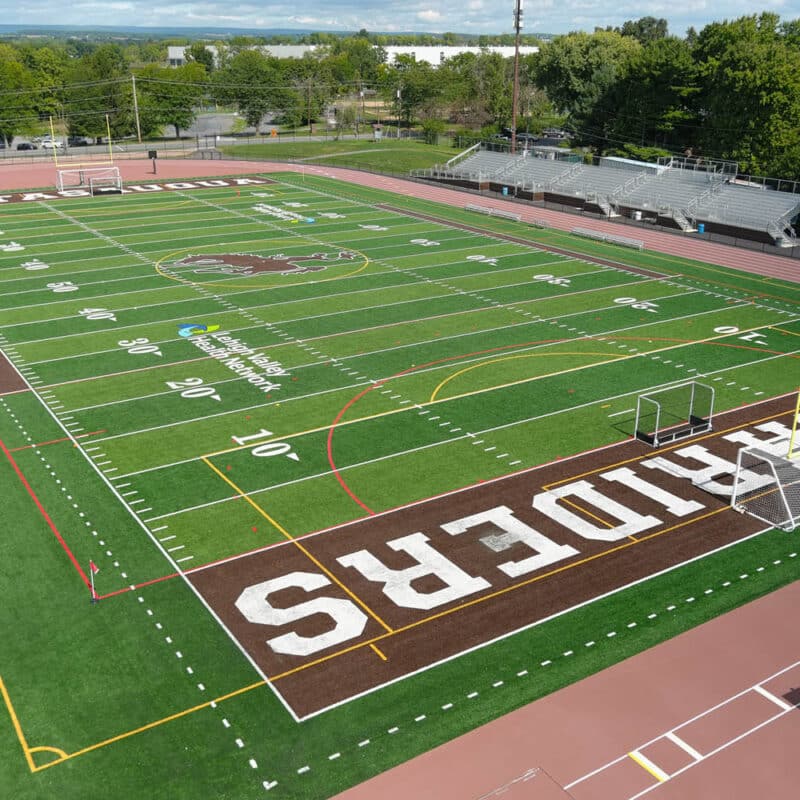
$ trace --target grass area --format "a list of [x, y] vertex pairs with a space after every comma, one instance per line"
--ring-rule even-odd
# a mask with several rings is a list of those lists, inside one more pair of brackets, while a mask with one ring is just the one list
[[[324, 798], [520, 706], [798, 578], [798, 556], [789, 537], [773, 530], [440, 664], [297, 723], [182, 572], [300, 536], [469, 486], [630, 437], [636, 394], [696, 378], [715, 386], [719, 412], [796, 389], [800, 290], [794, 285], [667, 255], [627, 250], [305, 174], [282, 174], [261, 185], [4, 207], [3, 236], [25, 245], [25, 252], [0, 252], [0, 346], [34, 389], [0, 395], [0, 480], [9, 535], [2, 540], [0, 623], [7, 635], [0, 659], [0, 676], [8, 694], [0, 734], [0, 783], [11, 798], [89, 797], [97, 785], [108, 797]], [[411, 142], [265, 144], [264, 153], [272, 158], [388, 159], [396, 170], [404, 147], [408, 158], [443, 160], [450, 151]], [[183, 323], [218, 325], [229, 337], [221, 355], [210, 350], [222, 340], [179, 335]], [[272, 270], [245, 270], [229, 257], [246, 254], [271, 262]], [[91, 605], [86, 584], [90, 561], [99, 567], [95, 580], [102, 601]], [[259, 642], [294, 629], [285, 623], [259, 627]], [[309, 598], [296, 587], [281, 596], [283, 610]], [[251, 574], [253, 560], [231, 562], [251, 582], [272, 576]], [[296, 260], [294, 271], [275, 271], [277, 258]], [[304, 542], [341, 541], [336, 529]], [[275, 565], [298, 545], [285, 545], [268, 563]], [[446, 534], [425, 523], [433, 546]], [[33, 271], [24, 266], [33, 256], [47, 266]]]
[[344, 167], [361, 168], [385, 173], [406, 174], [411, 170], [428, 168], [452, 158], [457, 153], [444, 142], [438, 145], [430, 145], [421, 141], [404, 139], [396, 140], [386, 139], [375, 141], [365, 133], [360, 139], [317, 141], [282, 141], [263, 144], [224, 145], [219, 147], [225, 155], [246, 159], [263, 159], [298, 160]]

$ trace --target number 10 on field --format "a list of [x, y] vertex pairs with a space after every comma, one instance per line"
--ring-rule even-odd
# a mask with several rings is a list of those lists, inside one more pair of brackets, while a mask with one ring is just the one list
[[[289, 458], [295, 461], [301, 460], [296, 453], [292, 451], [292, 447], [289, 443], [272, 441], [258, 444], [251, 449], [251, 454], [257, 457], [268, 457], [284, 455]], [[272, 432], [262, 428], [261, 430], [253, 434], [242, 436], [232, 436], [233, 441], [242, 446], [246, 446], [252, 443], [256, 443], [273, 436]]]

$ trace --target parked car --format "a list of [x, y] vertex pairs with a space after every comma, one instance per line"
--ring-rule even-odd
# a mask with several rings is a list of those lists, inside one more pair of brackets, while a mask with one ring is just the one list
[[94, 142], [91, 137], [81, 136], [70, 136], [68, 139], [69, 146], [88, 146], [93, 144]]
[[41, 143], [41, 147], [44, 149], [62, 149], [64, 145], [60, 140], [44, 139]]
[[20, 142], [15, 149], [23, 151], [28, 150], [28, 151], [37, 149], [37, 145], [31, 142]]

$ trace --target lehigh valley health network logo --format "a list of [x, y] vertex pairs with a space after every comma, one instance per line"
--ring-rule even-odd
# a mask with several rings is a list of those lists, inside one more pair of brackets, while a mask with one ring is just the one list
[[207, 325], [203, 323], [183, 323], [178, 326], [178, 334], [183, 337], [190, 337], [194, 335], [209, 333], [214, 332], [220, 329], [220, 325]]

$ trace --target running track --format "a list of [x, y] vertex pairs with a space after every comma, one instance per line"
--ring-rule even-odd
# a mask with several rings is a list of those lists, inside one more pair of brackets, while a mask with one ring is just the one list
[[[800, 601], [800, 581], [699, 627], [501, 718], [340, 795], [340, 800], [409, 800], [475, 800], [497, 796], [507, 800], [584, 800], [630, 800], [641, 795], [660, 800], [723, 797], [727, 800], [750, 800], [754, 797], [787, 798], [795, 796], [800, 777], [797, 744], [800, 740], [800, 715], [793, 706], [800, 702], [800, 640], [794, 620]], [[133, 182], [299, 170], [460, 207], [475, 202], [475, 194], [345, 169], [261, 162], [161, 160], [155, 177], [149, 161], [126, 161], [120, 165], [124, 181]], [[692, 236], [673, 235], [645, 229], [636, 231], [645, 248], [800, 283], [800, 265], [788, 259], [707, 242]], [[0, 192], [26, 187], [51, 187], [54, 182], [54, 166], [0, 166]], [[568, 230], [575, 226], [575, 216], [482, 196], [480, 204], [521, 214], [523, 221], [544, 220], [555, 229]], [[581, 219], [580, 226], [615, 234], [622, 230], [614, 223]]]
[[[256, 161], [161, 159], [158, 163], [158, 175], [153, 175], [151, 162], [147, 160], [131, 160], [118, 162], [124, 182], [151, 181], [289, 171], [320, 175], [450, 205], [463, 206], [476, 203], [478, 195], [447, 187], [431, 185], [359, 171], [334, 167]], [[701, 240], [697, 234], [674, 234], [645, 229], [636, 229], [634, 236], [644, 242], [647, 249], [694, 259], [793, 282], [800, 282], [800, 261]], [[630, 230], [614, 223], [586, 218], [480, 195], [479, 205], [519, 213], [524, 221], [544, 220], [553, 228], [567, 231], [577, 226], [614, 234], [632, 235]], [[0, 165], [0, 192], [27, 187], [55, 187], [55, 165]]]

